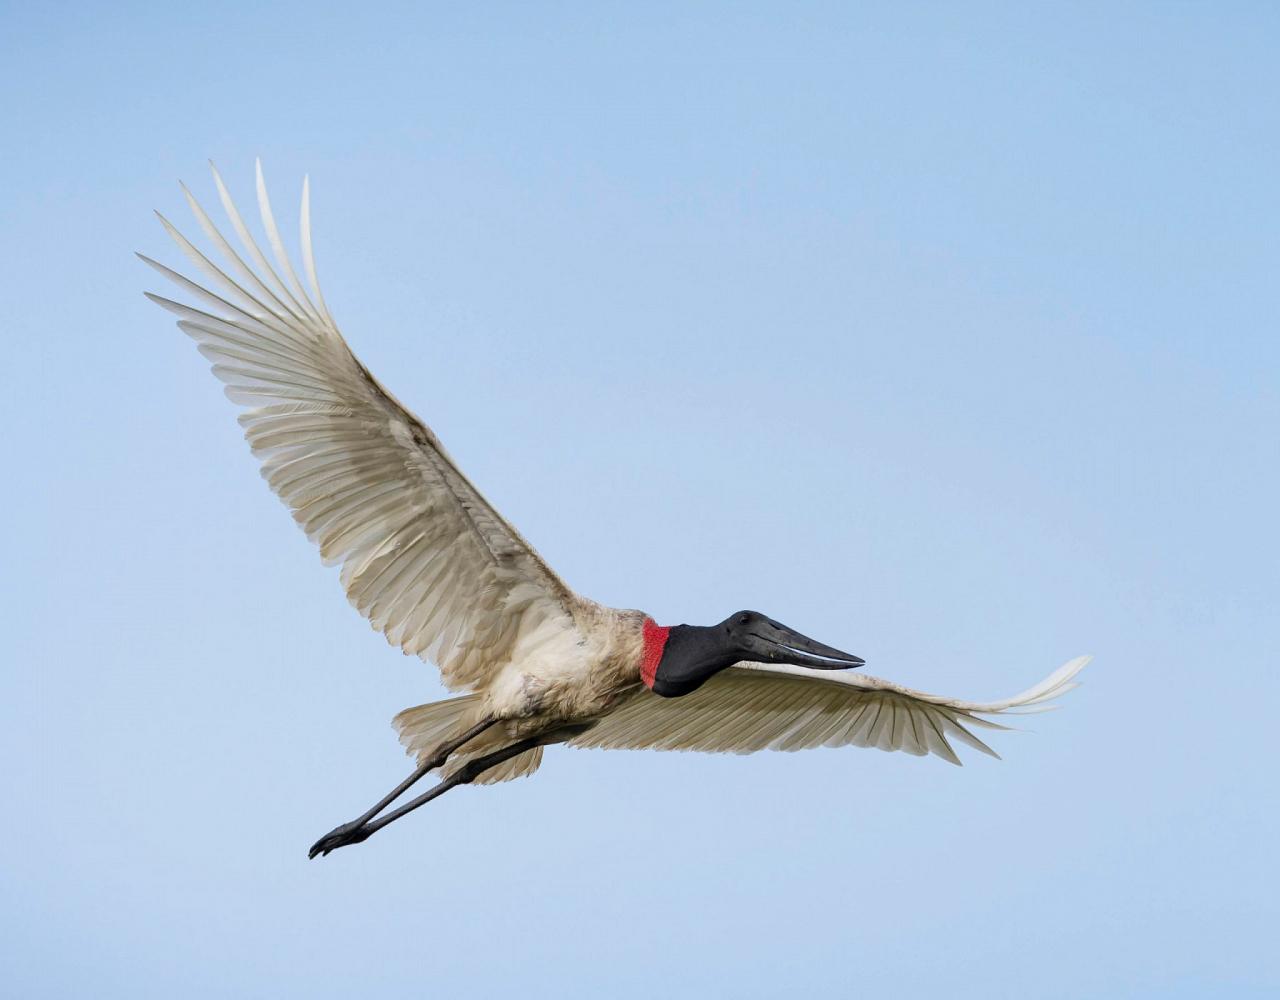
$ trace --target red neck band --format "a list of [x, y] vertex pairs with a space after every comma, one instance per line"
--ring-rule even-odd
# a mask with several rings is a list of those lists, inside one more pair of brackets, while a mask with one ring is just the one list
[[643, 627], [643, 653], [640, 671], [642, 680], [646, 687], [652, 689], [671, 627], [658, 626], [651, 618], [646, 618]]

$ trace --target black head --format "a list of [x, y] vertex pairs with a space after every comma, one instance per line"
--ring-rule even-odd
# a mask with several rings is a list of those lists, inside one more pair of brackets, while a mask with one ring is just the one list
[[735, 613], [719, 625], [725, 636], [742, 654], [739, 658], [769, 663], [785, 663], [821, 669], [844, 669], [861, 667], [866, 662], [862, 659], [811, 639], [758, 612], [748, 610]]
[[652, 689], [661, 696], [674, 697], [694, 691], [718, 672], [740, 661], [754, 661], [778, 664], [790, 664], [820, 669], [846, 669], [861, 667], [865, 662], [860, 658], [815, 641], [757, 612], [743, 611], [730, 616], [718, 625], [705, 627], [683, 625], [672, 627], [667, 636], [653, 678]]

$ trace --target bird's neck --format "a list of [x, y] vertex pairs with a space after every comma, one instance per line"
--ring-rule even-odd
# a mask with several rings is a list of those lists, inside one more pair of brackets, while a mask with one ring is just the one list
[[646, 617], [643, 624], [643, 649], [640, 670], [642, 680], [646, 687], [653, 688], [659, 664], [663, 656], [672, 627], [659, 626], [653, 619]]
[[647, 687], [663, 697], [677, 697], [694, 691], [718, 672], [738, 661], [742, 657], [725, 640], [719, 628], [683, 625], [660, 627], [651, 619], [646, 619], [643, 632], [643, 654], [641, 664], [641, 678]]

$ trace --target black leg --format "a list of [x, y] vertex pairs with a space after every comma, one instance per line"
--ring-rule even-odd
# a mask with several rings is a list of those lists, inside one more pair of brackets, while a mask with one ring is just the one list
[[312, 850], [312, 858], [318, 849], [323, 854], [346, 844], [362, 842], [378, 830], [416, 809], [454, 787], [474, 781], [480, 774], [505, 761], [543, 744], [546, 739], [535, 737], [520, 741], [483, 756], [467, 761], [452, 774], [421, 795], [384, 816], [365, 823], [340, 842], [324, 848], [322, 840]]
[[313, 858], [319, 853], [327, 854], [331, 850], [349, 843], [359, 843], [369, 834], [359, 835], [373, 818], [430, 771], [443, 765], [451, 754], [464, 744], [490, 727], [498, 720], [492, 718], [483, 720], [455, 738], [447, 740], [434, 750], [431, 757], [423, 763], [401, 783], [357, 819], [338, 826], [316, 842], [309, 851], [309, 858]]

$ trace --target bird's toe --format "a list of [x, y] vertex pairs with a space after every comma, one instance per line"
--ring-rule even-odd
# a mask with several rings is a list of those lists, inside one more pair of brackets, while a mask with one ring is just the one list
[[313, 844], [308, 853], [309, 859], [313, 859], [318, 855], [325, 855], [338, 848], [350, 844], [359, 843], [368, 838], [370, 832], [363, 824], [353, 821], [339, 826], [322, 837]]

